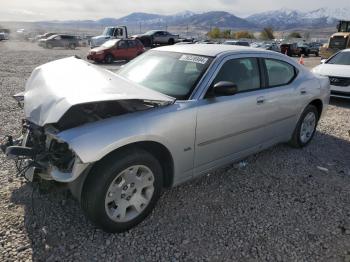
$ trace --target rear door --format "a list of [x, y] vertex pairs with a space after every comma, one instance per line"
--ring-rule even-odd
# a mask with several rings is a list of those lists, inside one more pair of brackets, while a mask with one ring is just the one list
[[278, 142], [289, 138], [295, 127], [300, 109], [307, 99], [307, 91], [304, 87], [303, 81], [297, 79], [298, 70], [292, 65], [284, 61], [278, 59], [272, 58], [267, 58], [261, 59], [263, 71], [265, 71], [267, 81], [265, 93], [262, 97], [263, 102], [265, 105], [265, 109], [268, 116], [268, 120], [266, 123], [266, 130], [267, 140]]
[[132, 59], [137, 56], [137, 51], [138, 53], [136, 42], [137, 41], [131, 40], [126, 41], [128, 42], [128, 59]]
[[121, 40], [117, 42], [117, 47], [114, 52], [114, 57], [117, 59], [122, 59], [120, 60], [127, 59], [125, 60], [129, 59], [128, 49], [128, 45], [127, 40]]

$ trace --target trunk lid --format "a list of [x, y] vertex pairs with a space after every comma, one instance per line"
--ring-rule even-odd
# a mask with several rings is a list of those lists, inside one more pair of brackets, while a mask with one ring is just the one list
[[139, 85], [123, 78], [114, 73], [74, 57], [70, 57], [51, 62], [38, 67], [32, 73], [26, 84], [24, 96], [24, 110], [26, 119], [40, 126], [51, 123], [56, 123], [65, 113], [70, 108], [75, 105], [93, 102], [106, 101], [131, 100], [141, 100], [158, 102], [164, 104], [172, 104], [176, 99]]

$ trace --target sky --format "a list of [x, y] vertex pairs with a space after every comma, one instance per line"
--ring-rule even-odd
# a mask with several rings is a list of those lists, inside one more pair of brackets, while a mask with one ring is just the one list
[[331, 1], [333, 7], [350, 7], [350, 1], [348, 0], [283, 0], [100, 0], [4, 0], [0, 0], [0, 21], [29, 21], [52, 20], [69, 20], [90, 19], [94, 20], [106, 17], [118, 18], [133, 12], [144, 12], [162, 14], [172, 14], [188, 10], [196, 12], [217, 11], [228, 11], [238, 16], [245, 17], [254, 13], [284, 8], [310, 10], [328, 6]]

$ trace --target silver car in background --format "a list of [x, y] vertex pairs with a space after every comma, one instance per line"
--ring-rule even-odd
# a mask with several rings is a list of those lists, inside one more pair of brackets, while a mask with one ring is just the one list
[[147, 52], [127, 64], [116, 74], [73, 57], [59, 60], [43, 65], [34, 70], [26, 85], [25, 92], [15, 97], [19, 102], [24, 95], [24, 107], [25, 115], [23, 137], [17, 141], [10, 137], [2, 146], [7, 156], [21, 162], [25, 167], [25, 176], [31, 179], [37, 176], [67, 184], [89, 218], [98, 226], [109, 232], [120, 232], [130, 229], [142, 221], [153, 209], [164, 188], [172, 187], [277, 144], [288, 142], [295, 147], [304, 147], [311, 141], [320, 118], [326, 110], [329, 101], [330, 87], [328, 78], [315, 75], [285, 55], [259, 49], [224, 45], [206, 45], [199, 44], [161, 47]]

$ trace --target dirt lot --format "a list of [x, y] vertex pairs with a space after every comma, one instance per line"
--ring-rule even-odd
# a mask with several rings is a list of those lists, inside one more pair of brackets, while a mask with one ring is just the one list
[[[316, 136], [307, 148], [300, 150], [292, 149], [286, 145], [280, 145], [250, 157], [243, 162], [219, 170], [202, 178], [165, 192], [152, 215], [136, 228], [127, 233], [111, 235], [94, 228], [83, 215], [78, 204], [66, 190], [56, 189], [47, 193], [40, 193], [36, 185], [28, 184], [21, 178], [16, 178], [14, 165], [0, 155], [0, 261], [160, 261], [265, 261], [350, 261], [350, 101], [332, 99], [327, 116], [320, 122]], [[31, 43], [11, 42], [0, 42], [0, 116], [1, 122], [0, 135], [19, 133], [20, 120], [23, 113], [10, 96], [23, 90], [25, 81], [36, 66], [52, 60], [73, 55], [85, 56], [88, 49], [70, 50], [45, 50]], [[311, 67], [319, 63], [319, 58], [305, 58], [306, 66]], [[117, 63], [107, 68], [115, 70], [121, 65]]]

